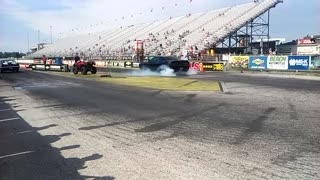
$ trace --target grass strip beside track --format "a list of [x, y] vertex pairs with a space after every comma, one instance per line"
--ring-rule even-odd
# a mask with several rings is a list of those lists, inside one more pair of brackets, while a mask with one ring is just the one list
[[92, 74], [84, 75], [75, 75], [71, 73], [58, 73], [67, 76], [88, 79], [93, 79], [97, 81], [121, 85], [139, 87], [143, 88], [163, 90], [180, 91], [221, 91], [220, 87], [218, 82], [214, 81], [205, 81], [201, 80], [189, 79], [181, 77], [158, 77], [154, 76], [146, 77], [138, 77], [126, 76], [122, 74], [111, 74], [111, 77], [100, 77], [101, 75], [105, 75], [105, 73], [101, 74], [101, 73], [93, 75]]

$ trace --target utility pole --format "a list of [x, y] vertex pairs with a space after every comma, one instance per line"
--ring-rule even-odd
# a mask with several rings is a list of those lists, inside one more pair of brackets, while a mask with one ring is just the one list
[[38, 42], [37, 51], [41, 50], [39, 49], [40, 47], [40, 30], [38, 30]]
[[40, 30], [38, 30], [38, 44], [40, 44]]
[[53, 43], [52, 36], [52, 26], [50, 26], [50, 31], [51, 41], [51, 45]]
[[27, 34], [27, 41], [28, 45], [27, 54], [28, 54], [30, 49], [29, 44], [29, 31]]

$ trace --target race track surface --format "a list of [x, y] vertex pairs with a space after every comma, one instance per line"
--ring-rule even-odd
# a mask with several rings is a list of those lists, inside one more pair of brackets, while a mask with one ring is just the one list
[[0, 76], [0, 179], [8, 180], [15, 179], [166, 179], [320, 179], [320, 81], [315, 78], [302, 78], [255, 74], [227, 73], [205, 73], [188, 77], [189, 78], [219, 81], [223, 81], [228, 92], [204, 92], [198, 91], [188, 92], [153, 90], [99, 82], [77, 78], [58, 76], [48, 73], [26, 71], [17, 74], [5, 73]]

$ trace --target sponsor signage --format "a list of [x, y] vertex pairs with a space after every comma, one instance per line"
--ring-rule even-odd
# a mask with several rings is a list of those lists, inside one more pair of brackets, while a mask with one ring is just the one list
[[124, 63], [124, 67], [133, 67], [133, 62], [127, 61]]
[[320, 54], [320, 46], [300, 46], [302, 47], [297, 47], [297, 54], [300, 55], [315, 55]]
[[204, 71], [223, 71], [224, 67], [224, 64], [222, 63], [203, 63], [203, 67], [202, 65]]
[[298, 44], [314, 44], [315, 42], [313, 39], [309, 38], [305, 38], [303, 39], [298, 39]]
[[249, 66], [248, 64], [249, 69], [258, 69], [263, 70], [267, 68], [267, 64], [268, 58], [267, 56], [250, 56], [249, 61]]
[[51, 71], [63, 71], [67, 72], [68, 70], [68, 65], [52, 65], [48, 64], [44, 65], [36, 64], [32, 64], [32, 70], [36, 70]]
[[138, 68], [140, 63], [133, 63], [133, 67]]
[[101, 67], [105, 66], [105, 61], [95, 61], [96, 65], [96, 66]]
[[36, 65], [36, 68], [39, 69], [45, 69], [45, 65]]
[[268, 69], [279, 70], [287, 70], [288, 68], [288, 56], [269, 56], [268, 59], [267, 63], [267, 67]]
[[231, 56], [231, 63], [232, 67], [236, 67], [240, 68], [238, 67], [244, 68], [248, 68], [248, 64], [249, 56]]
[[310, 60], [310, 56], [288, 56], [288, 69], [291, 70], [309, 70], [310, 68], [311, 61]]
[[57, 65], [51, 65], [50, 68], [52, 70], [61, 70], [63, 68], [61, 66]]
[[189, 69], [194, 70], [200, 70], [200, 63], [198, 62], [190, 62], [190, 64]]

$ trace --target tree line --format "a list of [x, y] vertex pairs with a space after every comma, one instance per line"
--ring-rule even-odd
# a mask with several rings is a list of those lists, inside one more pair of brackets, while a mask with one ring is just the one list
[[0, 52], [0, 58], [11, 58], [9, 57], [16, 58], [22, 58], [20, 57], [27, 55], [25, 53], [15, 52]]

